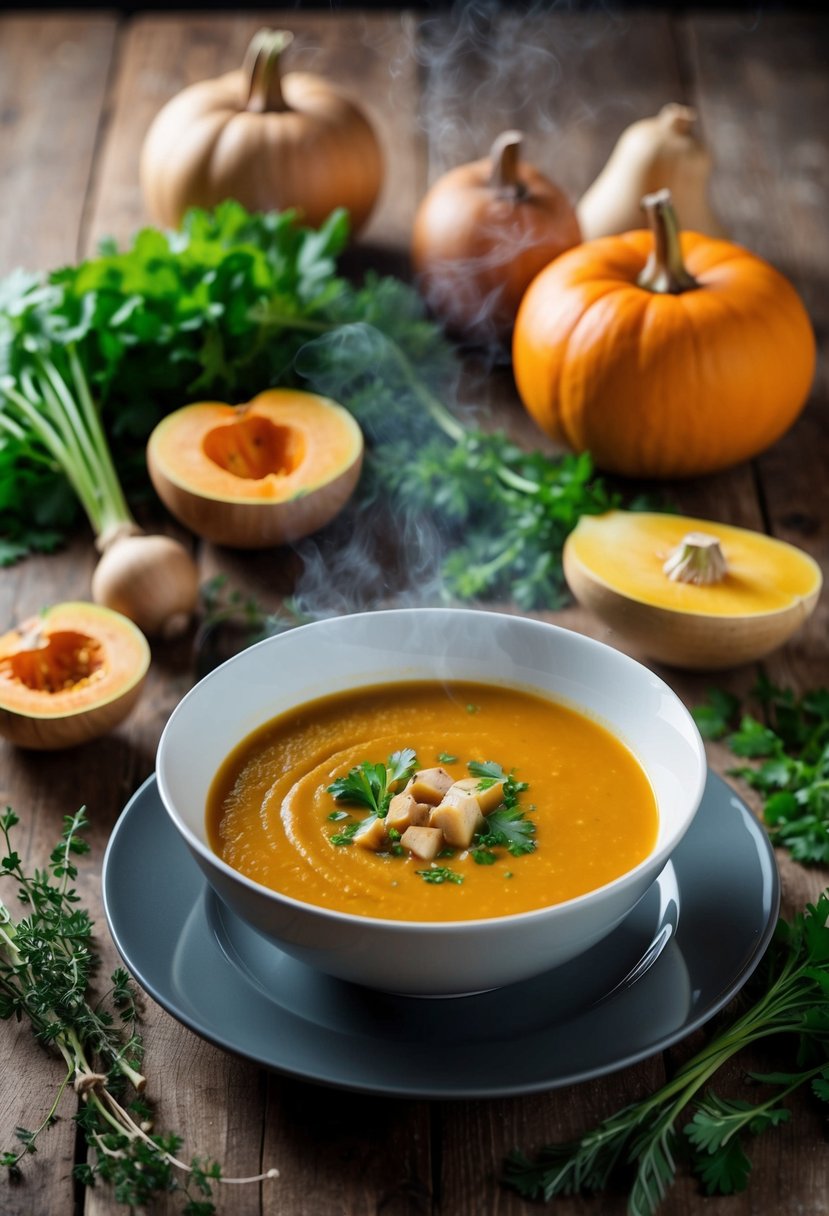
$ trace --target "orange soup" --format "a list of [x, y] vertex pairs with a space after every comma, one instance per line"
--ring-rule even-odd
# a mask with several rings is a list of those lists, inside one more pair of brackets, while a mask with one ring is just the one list
[[[598, 888], [633, 868], [651, 852], [657, 835], [657, 807], [648, 777], [629, 749], [600, 723], [562, 704], [524, 691], [472, 683], [424, 681], [375, 686], [322, 698], [272, 720], [242, 742], [221, 766], [208, 795], [207, 822], [210, 845], [225, 862], [260, 884], [307, 903], [364, 916], [416, 921], [461, 920], [509, 915], [558, 903]], [[419, 806], [421, 819], [398, 819], [400, 832], [375, 821], [379, 817], [349, 795], [349, 775], [364, 776], [366, 763], [390, 778], [409, 756], [410, 748], [416, 758], [385, 794], [399, 793], [397, 805]], [[455, 793], [457, 806], [474, 807], [469, 798], [479, 798], [482, 812], [471, 825], [472, 839], [454, 835], [446, 811]], [[428, 782], [411, 776], [413, 771], [443, 774], [453, 791], [431, 795]], [[446, 835], [433, 836], [438, 822]], [[507, 783], [494, 780], [500, 770]]]

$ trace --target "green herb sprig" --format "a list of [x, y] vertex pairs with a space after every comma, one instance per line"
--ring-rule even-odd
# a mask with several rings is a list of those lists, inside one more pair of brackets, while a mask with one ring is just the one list
[[829, 690], [818, 688], [799, 697], [762, 677], [752, 692], [761, 707], [762, 719], [748, 713], [742, 713], [739, 699], [721, 690], [710, 690], [706, 703], [692, 711], [703, 736], [714, 739], [724, 738], [735, 756], [760, 763], [737, 765], [728, 772], [740, 778], [763, 797], [763, 817], [774, 843], [787, 848], [796, 861], [829, 865]]
[[392, 796], [401, 790], [418, 767], [417, 755], [412, 748], [404, 748], [390, 754], [385, 764], [365, 761], [355, 766], [343, 777], [337, 778], [326, 789], [339, 802], [366, 807], [374, 817], [385, 818]]
[[[779, 922], [771, 948], [750, 986], [755, 1002], [680, 1068], [674, 1077], [651, 1096], [627, 1106], [572, 1143], [543, 1147], [532, 1160], [516, 1151], [507, 1160], [505, 1182], [527, 1197], [549, 1200], [560, 1194], [602, 1191], [632, 1168], [634, 1174], [628, 1202], [628, 1216], [654, 1216], [675, 1179], [678, 1153], [686, 1153], [706, 1192], [729, 1194], [747, 1187], [751, 1166], [745, 1151], [745, 1139], [774, 1127], [791, 1117], [783, 1100], [800, 1087], [809, 1086], [816, 1099], [829, 1103], [829, 891], [825, 891], [815, 905], [810, 905], [790, 923]], [[794, 1046], [791, 1071], [749, 1075], [766, 1095], [751, 1101], [722, 1098], [706, 1088], [723, 1065], [750, 1044], [788, 1035]]]
[[536, 827], [519, 805], [519, 796], [529, 788], [527, 783], [517, 781], [513, 774], [505, 772], [499, 764], [493, 761], [470, 761], [468, 767], [471, 776], [478, 777], [482, 789], [498, 781], [503, 781], [503, 805], [486, 815], [486, 824], [474, 837], [471, 855], [478, 864], [491, 865], [498, 859], [493, 849], [503, 847], [513, 856], [521, 856], [535, 851], [537, 844], [535, 839]]
[[148, 1207], [154, 1197], [181, 1191], [185, 1216], [208, 1216], [216, 1210], [211, 1198], [215, 1182], [257, 1181], [277, 1175], [275, 1169], [253, 1179], [225, 1179], [218, 1163], [194, 1158], [188, 1163], [179, 1159], [180, 1136], [152, 1131], [152, 1113], [141, 1097], [146, 1085], [140, 1070], [144, 1050], [137, 1031], [138, 1010], [129, 977], [121, 967], [113, 973], [110, 992], [101, 1000], [91, 1001], [90, 984], [99, 961], [91, 945], [93, 925], [72, 884], [78, 875], [75, 859], [90, 849], [81, 834], [87, 822], [84, 809], [64, 819], [64, 830], [45, 869], [26, 874], [11, 839], [19, 817], [8, 807], [0, 816], [0, 881], [13, 883], [23, 914], [17, 916], [8, 902], [0, 897], [0, 1019], [27, 1019], [38, 1041], [61, 1056], [67, 1068], [51, 1105], [35, 1128], [17, 1128], [19, 1147], [0, 1153], [0, 1161], [14, 1178], [20, 1177], [23, 1158], [36, 1152], [41, 1134], [56, 1121], [62, 1097], [72, 1087], [82, 1103], [77, 1118], [91, 1156], [74, 1171], [81, 1184], [92, 1185], [99, 1179], [113, 1185], [116, 1201], [132, 1209]]

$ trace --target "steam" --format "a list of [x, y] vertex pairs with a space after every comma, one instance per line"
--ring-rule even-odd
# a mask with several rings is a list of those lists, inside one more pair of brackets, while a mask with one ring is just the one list
[[[389, 65], [387, 100], [389, 107], [410, 106], [411, 96], [400, 97], [398, 84], [410, 82], [413, 61], [422, 83], [418, 126], [427, 150], [427, 183], [455, 165], [487, 154], [496, 135], [510, 127], [526, 132], [525, 155], [573, 197], [589, 184], [582, 165], [576, 181], [573, 158], [558, 172], [562, 132], [601, 118], [572, 86], [561, 90], [565, 63], [569, 79], [589, 46], [587, 39], [619, 38], [627, 19], [592, 10], [589, 23], [580, 22], [575, 3], [522, 5], [520, 10], [494, 0], [472, 0], [442, 13], [402, 19], [393, 40], [374, 22], [363, 27], [366, 44]], [[430, 512], [401, 506], [397, 495], [392, 516], [382, 482], [405, 477], [409, 460], [438, 432], [401, 374], [384, 336], [369, 325], [347, 325], [309, 342], [297, 358], [297, 370], [309, 388], [349, 405], [363, 428], [370, 452], [356, 498], [329, 527], [293, 546], [301, 567], [291, 604], [301, 619], [312, 619], [391, 606], [435, 605], [448, 601], [441, 570], [452, 538]], [[471, 422], [485, 388], [468, 377], [464, 386], [427, 341], [422, 359], [411, 356], [414, 368], [458, 418]], [[488, 373], [503, 353], [493, 344], [478, 361], [477, 374]], [[550, 49], [550, 15], [567, 14], [568, 21], [558, 23], [555, 49]]]

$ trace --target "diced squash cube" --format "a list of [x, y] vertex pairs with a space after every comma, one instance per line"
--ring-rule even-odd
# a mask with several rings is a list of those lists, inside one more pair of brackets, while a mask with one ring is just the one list
[[434, 860], [444, 843], [443, 833], [439, 829], [426, 826], [410, 826], [402, 835], [400, 844], [421, 859], [429, 861]]
[[460, 790], [450, 789], [443, 802], [432, 810], [429, 821], [430, 826], [441, 829], [448, 845], [455, 847], [468, 848], [475, 833], [484, 822], [477, 799]]
[[419, 802], [410, 794], [405, 791], [392, 797], [385, 822], [387, 830], [393, 828], [402, 833], [410, 826], [427, 826], [432, 807], [426, 803]]
[[[479, 805], [482, 814], [487, 815], [503, 803], [504, 780], [496, 780], [493, 784], [489, 784], [489, 779], [483, 779], [475, 777], [470, 777], [455, 782], [452, 788], [461, 790], [466, 794], [475, 797]], [[482, 782], [487, 788], [480, 789]]]
[[417, 802], [426, 803], [432, 806], [437, 806], [454, 783], [451, 776], [442, 766], [417, 771], [408, 782], [404, 792], [410, 794]]
[[352, 837], [352, 843], [360, 847], [374, 851], [380, 851], [384, 848], [386, 841], [386, 827], [385, 820], [370, 814], [360, 825]]

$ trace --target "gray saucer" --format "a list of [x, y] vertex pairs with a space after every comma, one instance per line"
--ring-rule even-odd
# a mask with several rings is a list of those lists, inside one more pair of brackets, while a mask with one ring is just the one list
[[103, 865], [104, 907], [111, 934], [128, 968], [154, 999], [189, 1028], [221, 1047], [286, 1074], [347, 1089], [418, 1098], [484, 1098], [535, 1092], [599, 1076], [652, 1055], [693, 1031], [725, 1005], [752, 973], [768, 944], [778, 914], [780, 881], [766, 832], [723, 780], [710, 773], [702, 805], [688, 833], [659, 879], [616, 931], [586, 955], [539, 977], [499, 990], [467, 997], [430, 1000], [377, 993], [334, 979], [303, 965], [265, 941], [216, 899], [165, 813], [152, 776], [131, 799], [113, 831]]

